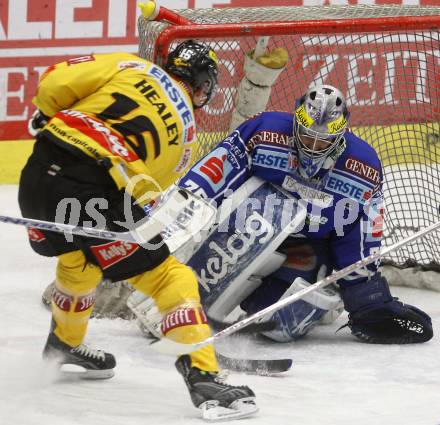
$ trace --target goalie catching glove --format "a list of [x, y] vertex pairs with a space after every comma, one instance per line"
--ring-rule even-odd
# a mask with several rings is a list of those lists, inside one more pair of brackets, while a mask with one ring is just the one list
[[432, 338], [433, 332], [431, 318], [425, 313], [416, 307], [402, 303], [396, 298], [392, 298], [386, 279], [377, 273], [369, 281], [341, 288], [341, 295], [346, 309], [349, 313], [349, 326], [353, 335], [365, 342], [384, 344], [401, 344], [426, 342]]

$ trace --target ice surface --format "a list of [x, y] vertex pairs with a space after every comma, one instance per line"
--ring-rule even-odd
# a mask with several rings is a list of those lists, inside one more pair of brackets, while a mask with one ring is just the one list
[[[54, 276], [55, 261], [34, 254], [28, 245], [24, 228], [0, 223], [1, 239], [0, 271], [1, 275], [0, 295], [2, 302], [0, 312], [0, 425], [121, 425], [202, 424], [199, 413], [192, 405], [182, 379], [173, 368], [174, 359], [160, 355], [151, 350], [134, 322], [102, 319], [91, 321], [86, 342], [114, 353], [118, 362], [115, 378], [105, 381], [80, 381], [61, 379], [41, 361], [41, 351], [48, 331], [50, 316], [40, 302], [42, 292]], [[334, 324], [318, 328], [300, 343], [276, 344], [261, 340], [229, 338], [219, 346], [223, 353], [249, 357], [291, 357], [295, 361], [292, 370], [274, 378], [231, 373], [229, 381], [235, 384], [246, 383], [256, 391], [260, 412], [256, 417], [240, 422], [259, 425], [440, 425], [440, 343], [437, 335], [430, 343], [408, 346], [384, 346], [363, 344], [353, 338], [346, 328], [335, 334], [336, 329], [345, 323], [345, 315]], [[394, 295], [425, 310], [432, 316], [436, 332], [440, 324], [440, 293], [406, 288], [393, 288]], [[18, 215], [15, 186], [0, 186], [0, 215]]]

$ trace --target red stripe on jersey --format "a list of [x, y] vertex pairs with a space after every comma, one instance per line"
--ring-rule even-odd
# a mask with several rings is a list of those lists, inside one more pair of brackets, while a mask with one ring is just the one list
[[66, 125], [79, 131], [96, 142], [105, 149], [113, 154], [123, 158], [126, 162], [130, 162], [138, 160], [138, 156], [127, 148], [122, 137], [104, 124], [104, 122], [96, 118], [80, 112], [69, 110], [56, 113], [55, 117], [63, 121]]

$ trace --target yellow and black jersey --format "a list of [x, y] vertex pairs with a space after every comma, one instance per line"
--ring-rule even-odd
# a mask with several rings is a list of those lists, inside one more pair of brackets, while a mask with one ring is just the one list
[[131, 194], [138, 199], [148, 192], [166, 188], [182, 175], [192, 161], [196, 148], [195, 122], [191, 99], [184, 88], [157, 65], [129, 53], [111, 53], [86, 56], [74, 59], [49, 67], [42, 76], [33, 102], [43, 113], [51, 118], [42, 132], [50, 139], [70, 149], [77, 150], [97, 160], [107, 158], [111, 165], [109, 172], [119, 189], [127, 186], [127, 179], [137, 175], [146, 175], [147, 179], [140, 179], [142, 184], [137, 184]]

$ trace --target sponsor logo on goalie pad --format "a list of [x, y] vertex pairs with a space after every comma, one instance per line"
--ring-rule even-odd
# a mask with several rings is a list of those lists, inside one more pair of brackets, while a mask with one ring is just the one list
[[251, 193], [244, 187], [242, 194], [246, 194], [237, 206], [217, 227], [194, 254], [187, 263], [195, 272], [198, 278], [203, 305], [208, 308], [221, 296], [225, 294], [224, 290], [233, 291], [235, 296], [240, 297], [240, 293], [245, 290], [241, 284], [290, 233], [283, 231], [295, 216], [298, 208], [297, 200], [285, 193], [268, 182], [264, 182]]

